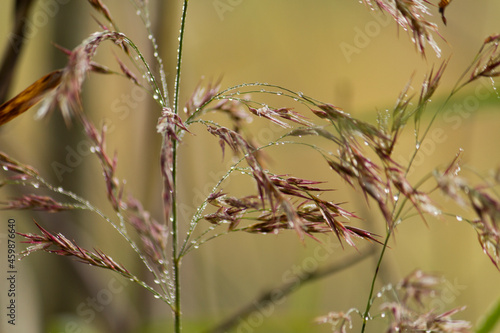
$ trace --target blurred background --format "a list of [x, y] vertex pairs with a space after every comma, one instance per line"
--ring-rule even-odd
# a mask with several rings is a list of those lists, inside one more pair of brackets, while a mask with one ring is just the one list
[[[447, 26], [443, 26], [437, 7], [431, 7], [433, 21], [439, 25], [442, 38], [434, 36], [442, 51], [441, 58], [429, 47], [424, 58], [417, 53], [409, 35], [389, 18], [353, 0], [273, 1], [258, 0], [248, 1], [211, 0], [190, 2], [185, 42], [180, 104], [185, 104], [200, 81], [209, 82], [222, 77], [222, 88], [246, 82], [269, 82], [341, 107], [353, 116], [374, 123], [378, 112], [392, 109], [401, 90], [413, 76], [413, 93], [418, 94], [426, 73], [446, 59], [451, 59], [428, 113], [440, 107], [461, 74], [471, 62], [487, 36], [499, 32], [500, 3], [495, 0], [455, 1], [446, 10]], [[212, 241], [187, 255], [181, 269], [185, 332], [207, 332], [264, 292], [290, 281], [291, 272], [326, 266], [358, 253], [356, 249], [338, 246], [334, 235], [321, 236], [322, 243], [308, 240], [302, 245], [294, 232], [271, 235], [232, 234]], [[172, 326], [169, 308], [146, 292], [110, 272], [87, 267], [65, 258], [36, 253], [18, 263], [18, 331], [28, 332], [169, 332]], [[427, 225], [417, 216], [400, 224], [387, 252], [377, 290], [390, 283], [394, 284], [415, 269], [444, 275], [448, 287], [442, 310], [468, 305], [456, 318], [477, 322], [500, 294], [500, 273], [482, 252], [473, 228], [453, 217], [427, 218]], [[157, 219], [161, 219], [161, 183], [158, 158], [160, 139], [155, 127], [161, 110], [151, 97], [138, 94], [131, 82], [115, 76], [91, 74], [83, 88], [83, 109], [96, 124], [108, 123], [108, 152], [118, 154], [118, 176], [126, 181], [126, 191], [134, 194]], [[58, 111], [43, 120], [34, 120], [35, 108], [0, 128], [0, 150], [36, 168], [48, 180], [88, 199], [106, 212], [113, 213], [106, 201], [105, 187], [97, 159], [90, 152], [89, 144], [78, 124], [67, 127]], [[464, 175], [479, 183], [479, 174], [487, 176], [500, 165], [499, 96], [494, 83], [486, 79], [467, 88], [451, 100], [434, 124], [430, 140], [417, 158], [409, 179], [413, 184], [436, 168], [445, 168], [461, 147], [464, 151]], [[314, 324], [314, 318], [332, 311], [364, 310], [376, 261], [377, 254], [345, 270], [302, 287], [278, 303], [261, 310], [229, 332], [330, 332], [330, 326]], [[88, 35], [100, 29], [93, 16], [104, 22], [86, 1], [39, 0], [30, 13], [29, 33], [8, 95], [9, 99], [46, 73], [65, 66], [67, 57], [54, 47], [54, 43], [73, 50]], [[145, 279], [150, 279], [137, 257], [109, 225], [89, 212], [42, 213], [36, 212], [1, 211], [1, 219], [15, 218], [18, 232], [35, 232], [33, 218], [50, 231], [61, 232], [84, 248], [98, 248]], [[303, 148], [293, 149], [268, 149], [270, 170], [279, 174], [289, 173], [301, 178], [328, 181], [327, 187], [337, 189], [328, 196], [363, 218], [354, 225], [384, 235], [385, 223], [376, 208], [332, 173], [321, 157]], [[194, 125], [194, 136], [186, 136], [180, 152], [180, 198], [186, 210], [181, 215], [187, 218], [230, 165], [231, 155], [222, 156], [216, 139]], [[172, 94], [180, 16], [180, 1], [150, 1], [153, 27], [164, 63], [169, 89]], [[121, 0], [104, 1], [121, 30], [139, 45], [153, 65], [152, 50], [144, 25], [130, 2]], [[2, 0], [0, 7], [0, 39], [4, 48], [11, 41], [14, 1]], [[394, 157], [398, 163], [407, 163], [415, 147], [412, 124], [408, 126]], [[120, 51], [109, 42], [100, 46], [96, 61], [118, 70], [115, 57]], [[255, 137], [262, 143], [279, 136], [282, 130], [267, 123], [254, 123]], [[433, 197], [444, 211], [466, 216], [473, 216], [438, 195]], [[1, 188], [0, 201], [25, 192], [23, 188]], [[223, 188], [247, 194], [252, 191], [233, 181]], [[372, 321], [371, 332], [383, 331], [384, 319]], [[291, 100], [269, 99], [275, 106], [291, 106]], [[17, 332], [1, 321], [3, 332]], [[359, 331], [359, 318], [355, 316], [354, 331]], [[93, 307], [96, 297], [107, 300]], [[360, 252], [368, 246], [359, 240]], [[307, 113], [297, 103], [297, 111]]]

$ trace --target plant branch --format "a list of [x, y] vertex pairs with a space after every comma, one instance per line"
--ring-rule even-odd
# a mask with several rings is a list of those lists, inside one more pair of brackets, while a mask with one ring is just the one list
[[[173, 189], [174, 193], [172, 195], [172, 243], [174, 290], [174, 333], [181, 333], [181, 311], [180, 288], [180, 263], [181, 257], [179, 256], [178, 239], [179, 228], [178, 227], [178, 218], [176, 210], [177, 205], [176, 201], [177, 167], [177, 150], [178, 142], [173, 139], [172, 156], [172, 169]], [[173, 110], [174, 114], [178, 116], [179, 110], [179, 98], [182, 60], [182, 54], [184, 38], [188, 1], [189, 0], [184, 0], [182, 11], [181, 25], [179, 35], [179, 41], [177, 59], [176, 73], [174, 89]]]
[[369, 294], [366, 308], [364, 313], [363, 314], [362, 322], [363, 322], [362, 326], [361, 333], [365, 332], [366, 325], [369, 318], [369, 313], [371, 306], [373, 302], [373, 295], [375, 287], [375, 285], [381, 266], [384, 255], [387, 248], [387, 245], [391, 235], [393, 228], [388, 228], [387, 234], [382, 250], [380, 254], [372, 281]]
[[221, 333], [226, 332], [235, 326], [241, 321], [267, 304], [267, 303], [276, 301], [276, 295], [280, 295], [279, 299], [280, 301], [290, 294], [298, 290], [306, 284], [322, 278], [330, 276], [351, 267], [372, 255], [375, 251], [375, 246], [371, 246], [359, 253], [348, 256], [339, 261], [327, 266], [318, 268], [315, 270], [310, 272], [306, 272], [302, 275], [298, 275], [296, 280], [271, 289], [261, 294], [258, 298], [242, 308], [236, 313], [215, 327], [208, 331], [208, 333]]

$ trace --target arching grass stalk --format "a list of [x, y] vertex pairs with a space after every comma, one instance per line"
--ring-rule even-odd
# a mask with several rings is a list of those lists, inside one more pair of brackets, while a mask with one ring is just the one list
[[[494, 70], [498, 65], [498, 61], [496, 58], [497, 44], [494, 44], [492, 53], [486, 58], [489, 60], [486, 65], [481, 63], [481, 57], [487, 51], [491, 43], [497, 41], [498, 36], [489, 36], [485, 41], [468, 68], [463, 73], [458, 79], [455, 85], [445, 100], [434, 113], [420, 138], [419, 139], [420, 117], [430, 100], [430, 98], [438, 86], [440, 78], [446, 66], [447, 62], [443, 63], [433, 79], [431, 74], [424, 84], [418, 105], [412, 115], [415, 117], [415, 132], [416, 148], [406, 168], [405, 177], [411, 168], [415, 158], [419, 151], [419, 147], [426, 137], [438, 116], [453, 97], [464, 87], [478, 79], [484, 77], [491, 77], [497, 75]], [[393, 227], [387, 229], [387, 234], [373, 277], [365, 311], [363, 315], [363, 323], [361, 333], [365, 332], [367, 322], [370, 318], [369, 314], [373, 301], [373, 297], [375, 284], [387, 246], [389, 239], [397, 222], [393, 222]], [[403, 201], [399, 207], [396, 199], [393, 210], [393, 221], [399, 221], [403, 207], [406, 201]], [[468, 79], [465, 78], [469, 71], [473, 71]], [[425, 178], [414, 189], [418, 188], [427, 178]]]
[[[393, 222], [393, 228], [387, 228], [387, 232], [383, 247], [380, 253], [376, 268], [374, 272], [373, 276], [367, 301], [366, 308], [363, 314], [362, 322], [362, 326], [361, 333], [365, 332], [367, 322], [370, 320], [370, 310], [373, 303], [373, 297], [375, 289], [375, 285], [388, 244], [390, 238], [392, 234], [393, 229], [395, 228], [397, 223]], [[420, 140], [417, 139], [417, 143], [421, 143], [425, 138], [429, 131], [437, 116], [444, 108], [450, 100], [457, 90], [453, 90], [444, 102], [434, 114], [430, 122], [424, 132]], [[393, 221], [397, 221], [401, 215], [403, 207], [407, 200], [407, 198], [398, 206], [400, 194], [398, 192], [397, 197], [399, 198], [395, 202], [393, 212]], [[414, 153], [411, 158], [405, 172], [406, 175], [408, 173], [417, 154], [420, 149], [415, 149]], [[418, 186], [414, 187], [418, 189]]]
[[[178, 142], [174, 140], [172, 150], [172, 159], [173, 163], [172, 167], [173, 191], [172, 195], [171, 220], [173, 268], [174, 290], [174, 333], [180, 333], [182, 328], [181, 323], [180, 277], [180, 264], [181, 256], [179, 256], [178, 241], [178, 232], [179, 232], [177, 216], [177, 200], [176, 195], [177, 173], [177, 150]], [[179, 40], [177, 58], [176, 75], [175, 79], [173, 103], [172, 107], [175, 115], [179, 114], [179, 97], [183, 46], [188, 0], [184, 0], [183, 4], [180, 31], [179, 32]], [[168, 139], [164, 137], [163, 143], [165, 145]], [[165, 137], [166, 133], [163, 133]]]
[[[387, 228], [387, 232], [385, 240], [381, 251], [379, 257], [375, 271], [372, 280], [366, 308], [364, 312], [362, 321], [363, 323], [361, 333], [365, 332], [366, 325], [368, 321], [371, 318], [369, 313], [374, 300], [373, 296], [375, 289], [375, 285], [381, 266], [388, 244], [390, 238], [395, 227], [397, 223], [401, 218], [402, 213], [406, 202], [408, 202], [408, 198], [404, 197], [402, 203], [399, 205], [396, 204], [399, 202], [400, 195], [398, 194], [398, 199], [395, 204], [393, 216], [395, 221], [392, 228]], [[414, 187], [417, 188], [421, 185], [428, 179], [432, 176], [429, 174]]]

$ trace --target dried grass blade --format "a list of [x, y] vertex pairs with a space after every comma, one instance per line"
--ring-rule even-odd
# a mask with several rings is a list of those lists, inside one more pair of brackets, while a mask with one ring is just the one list
[[25, 112], [40, 101], [49, 92], [56, 88], [61, 82], [62, 74], [63, 70], [56, 70], [44, 76], [36, 81], [20, 93], [0, 106], [0, 126], [6, 123]]

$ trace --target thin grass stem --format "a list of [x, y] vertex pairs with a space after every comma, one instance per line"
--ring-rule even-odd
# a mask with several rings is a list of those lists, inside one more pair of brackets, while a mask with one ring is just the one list
[[[177, 177], [177, 150], [178, 142], [174, 140], [172, 156], [173, 163], [172, 168], [173, 187], [172, 206], [172, 244], [174, 291], [174, 333], [180, 333], [182, 329], [181, 322], [181, 306], [180, 265], [181, 257], [179, 253], [178, 235], [179, 231], [178, 225], [177, 204], [177, 195], [176, 191]], [[174, 114], [179, 114], [179, 100], [181, 73], [182, 55], [188, 3], [188, 0], [184, 0], [183, 4], [180, 29], [179, 34], [179, 40], [177, 58], [176, 75], [175, 79], [173, 104], [172, 106]]]

